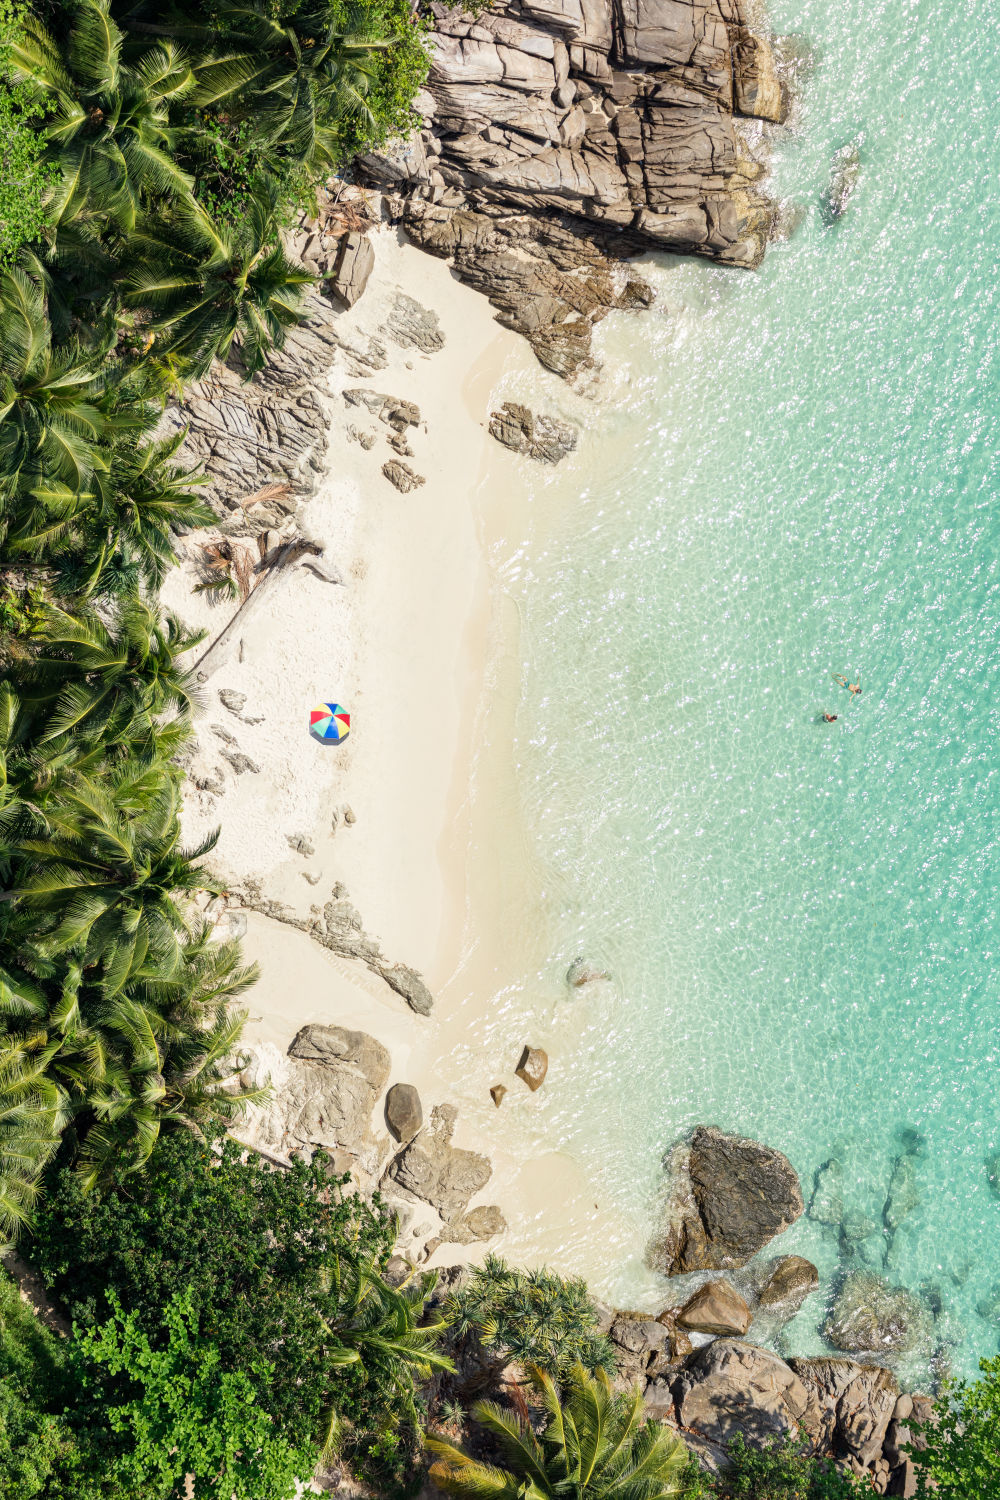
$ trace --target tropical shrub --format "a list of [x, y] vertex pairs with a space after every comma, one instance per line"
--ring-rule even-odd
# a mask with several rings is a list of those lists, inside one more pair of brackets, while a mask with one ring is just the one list
[[501, 1257], [488, 1253], [482, 1266], [472, 1271], [466, 1284], [450, 1295], [445, 1307], [453, 1338], [475, 1340], [499, 1362], [513, 1360], [534, 1365], [560, 1379], [578, 1363], [591, 1373], [599, 1368], [614, 1369], [614, 1347], [599, 1331], [597, 1310], [582, 1278], [563, 1278], [544, 1267], [529, 1272], [508, 1266]]
[[432, 1480], [447, 1493], [471, 1497], [528, 1497], [532, 1500], [570, 1496], [577, 1500], [662, 1500], [683, 1494], [689, 1467], [687, 1449], [678, 1435], [658, 1422], [643, 1422], [643, 1396], [637, 1387], [630, 1394], [614, 1395], [606, 1370], [592, 1376], [578, 1363], [564, 1382], [562, 1394], [549, 1374], [532, 1366], [530, 1380], [548, 1418], [540, 1437], [527, 1419], [493, 1402], [479, 1402], [471, 1413], [503, 1456], [497, 1463], [481, 1461], [442, 1437], [427, 1436], [426, 1445], [436, 1457], [430, 1471]]
[[160, 1138], [140, 1175], [118, 1169], [98, 1191], [87, 1192], [72, 1167], [58, 1164], [51, 1172], [38, 1208], [31, 1257], [67, 1314], [82, 1327], [96, 1326], [106, 1314], [105, 1292], [110, 1288], [140, 1330], [153, 1337], [173, 1296], [187, 1294], [204, 1336], [211, 1339], [224, 1368], [253, 1376], [253, 1361], [266, 1358], [275, 1370], [257, 1399], [293, 1447], [315, 1442], [360, 1456], [399, 1426], [415, 1442], [414, 1378], [450, 1364], [434, 1347], [441, 1324], [422, 1325], [422, 1308], [434, 1277], [422, 1278], [396, 1290], [381, 1275], [395, 1240], [395, 1224], [382, 1208], [345, 1194], [324, 1153], [281, 1172], [217, 1134], [206, 1141], [178, 1132]]
[[790, 1440], [783, 1444], [748, 1445], [740, 1434], [728, 1449], [726, 1466], [719, 1474], [709, 1473], [692, 1463], [685, 1492], [686, 1500], [854, 1500], [874, 1494], [869, 1480], [856, 1478], [827, 1459], [810, 1454], [809, 1449]]
[[919, 1496], [934, 1496], [941, 1500], [966, 1500], [972, 1496], [1000, 1496], [1000, 1358], [980, 1361], [981, 1379], [973, 1383], [963, 1382], [950, 1384], [936, 1405], [933, 1420], [916, 1428], [920, 1439], [908, 1449], [917, 1472]]

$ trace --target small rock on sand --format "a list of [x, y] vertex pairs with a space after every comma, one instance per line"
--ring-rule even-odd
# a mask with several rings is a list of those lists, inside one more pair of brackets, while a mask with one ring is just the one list
[[382, 465], [382, 474], [402, 493], [408, 493], [426, 482], [424, 477], [417, 474], [406, 464], [398, 460], [391, 460]]
[[496, 1084], [490, 1088], [490, 1094], [495, 1106], [499, 1108], [507, 1091], [507, 1087], [503, 1084]]

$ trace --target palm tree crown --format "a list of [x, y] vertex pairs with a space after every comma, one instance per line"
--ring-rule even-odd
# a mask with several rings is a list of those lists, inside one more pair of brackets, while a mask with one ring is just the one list
[[438, 1456], [429, 1473], [436, 1484], [450, 1494], [496, 1500], [664, 1500], [682, 1493], [688, 1451], [678, 1435], [657, 1422], [643, 1422], [643, 1399], [638, 1387], [628, 1394], [614, 1395], [608, 1374], [602, 1369], [591, 1377], [579, 1363], [570, 1374], [562, 1401], [552, 1377], [533, 1365], [528, 1372], [549, 1419], [540, 1437], [529, 1423], [495, 1402], [480, 1402], [472, 1414], [498, 1443], [507, 1467], [479, 1462], [445, 1439], [427, 1437], [427, 1446]]

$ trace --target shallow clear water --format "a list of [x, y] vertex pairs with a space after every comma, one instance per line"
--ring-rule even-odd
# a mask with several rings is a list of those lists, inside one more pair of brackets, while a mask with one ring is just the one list
[[[963, 1373], [996, 1349], [999, 1327], [976, 1311], [1000, 1280], [1000, 1198], [991, 1193], [984, 1159], [1000, 1147], [997, 929], [1000, 591], [995, 510], [998, 428], [995, 201], [1000, 166], [993, 62], [1000, 49], [1000, 9], [986, 0], [955, 6], [923, 0], [770, 0], [774, 29], [806, 38], [813, 56], [792, 130], [776, 136], [776, 189], [805, 211], [799, 227], [754, 276], [676, 260], [659, 263], [660, 312], [606, 324], [601, 343], [616, 395], [599, 408], [576, 465], [534, 480], [540, 504], [553, 485], [579, 493], [508, 580], [524, 616], [523, 694], [516, 743], [521, 791], [557, 948], [549, 974], [583, 951], [612, 967], [619, 995], [610, 1018], [566, 1046], [546, 1131], [590, 1166], [615, 1201], [653, 1208], [663, 1150], [690, 1124], [705, 1120], [758, 1137], [790, 1154], [808, 1198], [815, 1169], [833, 1155], [845, 1168], [845, 1207], [873, 1221], [859, 1254], [892, 1279], [943, 1303], [934, 1338]], [[923, 1138], [914, 1160], [920, 1202], [891, 1243], [882, 1228], [883, 1199], [907, 1130]], [[863, 131], [863, 176], [847, 215], [830, 227], [819, 210], [834, 150]], [[828, 1281], [843, 1264], [836, 1231], [803, 1219], [779, 1246], [814, 1257]], [[813, 1298], [786, 1335], [788, 1348], [820, 1348], [821, 1298]], [[605, 1283], [622, 1297], [643, 1281], [642, 1265], [613, 1259]], [[837, 671], [864, 685], [855, 701], [831, 680]]]

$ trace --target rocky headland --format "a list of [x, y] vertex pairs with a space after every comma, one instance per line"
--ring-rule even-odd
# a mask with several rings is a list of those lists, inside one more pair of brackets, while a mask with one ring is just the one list
[[571, 377], [591, 364], [592, 326], [611, 310], [649, 306], [651, 289], [626, 261], [650, 249], [695, 254], [743, 268], [758, 266], [774, 224], [774, 207], [760, 187], [767, 168], [762, 125], [784, 121], [788, 97], [769, 39], [749, 26], [743, 0], [505, 0], [472, 13], [441, 3], [433, 3], [432, 64], [426, 89], [417, 97], [424, 127], [398, 149], [360, 158], [359, 176], [388, 194], [388, 207], [417, 245], [452, 262], [456, 275], [488, 296], [501, 322], [525, 334], [543, 365]]

